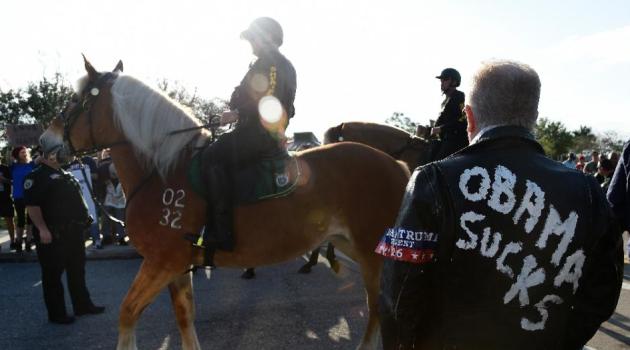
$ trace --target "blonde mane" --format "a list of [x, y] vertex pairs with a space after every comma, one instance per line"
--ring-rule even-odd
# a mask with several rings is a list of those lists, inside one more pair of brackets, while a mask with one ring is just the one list
[[186, 146], [200, 147], [206, 142], [209, 132], [203, 129], [173, 135], [169, 135], [170, 132], [202, 125], [190, 110], [180, 105], [162, 93], [129, 76], [119, 74], [111, 88], [114, 123], [122, 130], [129, 142], [133, 145], [137, 155], [147, 170], [154, 167], [163, 179], [175, 168], [182, 156], [182, 152]]

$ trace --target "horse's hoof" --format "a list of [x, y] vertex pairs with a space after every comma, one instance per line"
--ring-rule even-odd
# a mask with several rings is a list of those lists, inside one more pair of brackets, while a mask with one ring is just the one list
[[307, 274], [311, 272], [311, 266], [307, 264], [307, 265], [302, 266], [298, 271], [298, 273], [305, 274]]
[[242, 279], [251, 279], [255, 278], [255, 271], [252, 269], [246, 269], [241, 276]]

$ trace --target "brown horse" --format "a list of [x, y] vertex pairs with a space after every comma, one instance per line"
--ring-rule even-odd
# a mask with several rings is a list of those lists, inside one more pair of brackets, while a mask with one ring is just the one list
[[412, 170], [419, 165], [425, 164], [429, 161], [430, 153], [430, 142], [423, 138], [417, 137], [399, 128], [381, 124], [362, 122], [345, 122], [326, 130], [324, 137], [324, 144], [328, 144], [346, 141], [356, 142], [364, 144], [385, 152], [394, 158], [405, 162], [410, 170]]
[[[208, 132], [202, 131], [172, 134], [176, 131], [201, 125], [193, 116], [166, 97], [133, 78], [120, 74], [122, 62], [110, 73], [98, 73], [86, 59], [87, 75], [78, 86], [78, 102], [68, 106], [62, 116], [56, 119], [41, 137], [41, 143], [59, 145], [61, 153], [79, 153], [106, 147], [111, 147], [111, 155], [128, 201], [126, 211], [128, 234], [131, 241], [144, 260], [140, 269], [120, 308], [118, 349], [136, 349], [135, 327], [140, 314], [164, 287], [168, 286], [184, 349], [200, 349], [194, 325], [194, 310], [191, 273], [184, 273], [193, 265], [202, 263], [202, 252], [184, 238], [187, 234], [199, 232], [205, 221], [205, 201], [193, 191], [186, 177], [191, 157], [208, 139]], [[301, 174], [296, 190], [287, 196], [237, 207], [235, 211], [235, 233], [236, 247], [233, 252], [217, 252], [214, 260], [217, 266], [234, 267], [260, 266], [282, 262], [296, 257], [328, 239], [359, 264], [367, 293], [368, 317], [367, 328], [358, 348], [376, 348], [379, 331], [377, 308], [377, 298], [382, 261], [374, 251], [381, 235], [394, 222], [409, 176], [407, 169], [385, 153], [357, 143], [344, 143], [309, 149], [296, 155]]]

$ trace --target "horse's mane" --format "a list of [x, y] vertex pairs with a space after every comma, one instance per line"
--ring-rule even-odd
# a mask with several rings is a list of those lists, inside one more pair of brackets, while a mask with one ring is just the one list
[[193, 131], [169, 136], [169, 132], [203, 125], [187, 108], [183, 107], [162, 93], [129, 76], [120, 75], [115, 80], [111, 90], [114, 122], [124, 133], [129, 142], [133, 145], [137, 155], [147, 170], [154, 167], [163, 178], [176, 167], [182, 156], [183, 148], [194, 141], [193, 146], [198, 147], [203, 145], [208, 134], [206, 130]]

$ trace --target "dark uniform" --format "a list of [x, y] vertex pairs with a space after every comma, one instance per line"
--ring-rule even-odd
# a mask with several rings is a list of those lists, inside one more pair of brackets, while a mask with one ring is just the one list
[[600, 188], [593, 178], [549, 159], [527, 129], [511, 126], [501, 126], [487, 130], [470, 146], [446, 159], [417, 169], [412, 176], [395, 227], [386, 232], [376, 251], [386, 257], [381, 282], [380, 308], [384, 349], [580, 349], [614, 311], [619, 296], [623, 273], [623, 265], [619, 230], [612, 226], [610, 209]]
[[[12, 186], [10, 181], [11, 179], [11, 172], [9, 167], [5, 165], [0, 165], [0, 174], [9, 182], [0, 182], [0, 217], [11, 218], [15, 216], [14, 210], [13, 201], [11, 197], [11, 190]], [[13, 244], [13, 240], [11, 243]]]
[[[279, 129], [284, 130], [295, 113], [294, 102], [296, 90], [296, 73], [292, 63], [277, 50], [273, 50], [262, 55], [253, 63], [240, 84], [234, 89], [229, 104], [230, 109], [238, 112], [239, 118], [235, 128], [232, 132], [224, 134], [204, 152], [204, 160], [214, 163], [228, 163], [240, 166], [280, 149]], [[259, 115], [258, 106], [261, 98], [270, 95], [276, 97], [282, 105], [284, 114], [280, 121], [281, 125], [268, 128], [264, 127]]]
[[446, 97], [442, 103], [442, 109], [435, 126], [441, 128], [439, 136], [441, 141], [439, 147], [435, 153], [434, 160], [439, 160], [444, 158], [464, 147], [468, 145], [467, 130], [467, 123], [465, 113], [463, 112], [465, 101], [465, 96], [463, 92], [454, 89], [451, 95]]
[[[232, 226], [233, 222], [232, 212], [233, 208], [232, 198], [233, 188], [231, 181], [236, 170], [265, 156], [270, 156], [283, 151], [284, 132], [290, 120], [295, 114], [294, 102], [296, 90], [296, 73], [292, 63], [278, 51], [278, 46], [282, 44], [281, 30], [277, 22], [272, 20], [279, 31], [279, 37], [276, 41], [276, 45], [270, 45], [257, 53], [258, 59], [253, 63], [240, 84], [233, 92], [229, 104], [230, 109], [238, 113], [238, 121], [234, 130], [221, 136], [212, 144], [203, 151], [202, 158], [205, 182], [209, 185], [208, 197], [208, 222], [206, 226], [204, 240], [207, 249], [219, 248], [226, 250], [233, 250]], [[274, 96], [280, 103], [282, 107], [281, 115], [278, 121], [272, 123], [262, 120], [259, 111], [259, 103], [265, 96]]]
[[64, 299], [64, 291], [61, 279], [62, 272], [66, 271], [68, 287], [75, 315], [91, 313], [95, 307], [92, 302], [85, 283], [85, 250], [83, 234], [91, 221], [86, 204], [82, 197], [80, 186], [71, 174], [61, 169], [58, 170], [42, 163], [32, 171], [26, 178], [24, 184], [26, 205], [40, 207], [44, 221], [52, 235], [52, 242], [48, 244], [41, 244], [38, 229], [34, 226], [34, 235], [37, 247], [37, 253], [42, 272], [42, 284], [44, 295], [44, 299], [48, 312], [49, 319], [53, 321], [67, 318]]

